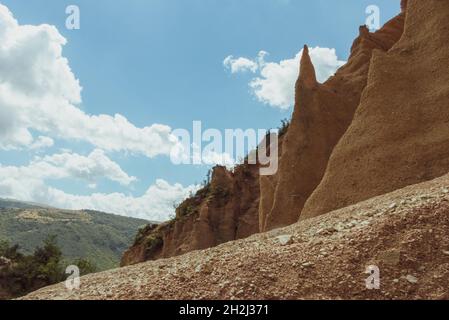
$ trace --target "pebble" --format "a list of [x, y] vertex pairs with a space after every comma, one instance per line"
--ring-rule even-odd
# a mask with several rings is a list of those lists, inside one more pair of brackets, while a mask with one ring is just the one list
[[315, 246], [320, 245], [324, 242], [323, 241], [318, 239], [314, 239], [312, 240], [308, 243], [312, 246]]
[[301, 265], [304, 267], [310, 267], [314, 265], [312, 262], [306, 262]]
[[406, 279], [409, 283], [416, 284], [418, 281], [418, 279], [412, 275], [408, 275], [407, 274]]
[[203, 273], [208, 274], [212, 273], [212, 267], [208, 264], [200, 264], [196, 266], [195, 271], [197, 273]]
[[293, 243], [292, 235], [281, 235], [276, 238], [281, 245], [284, 246], [289, 245]]
[[374, 211], [369, 211], [364, 214], [364, 215], [368, 217], [372, 217], [376, 214], [375, 213]]

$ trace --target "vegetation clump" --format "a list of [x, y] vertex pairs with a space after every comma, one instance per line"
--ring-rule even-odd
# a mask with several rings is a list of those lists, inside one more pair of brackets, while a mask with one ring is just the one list
[[7, 299], [19, 297], [43, 287], [61, 282], [65, 280], [67, 276], [64, 271], [68, 265], [76, 265], [80, 271], [80, 275], [84, 275], [95, 272], [97, 269], [95, 265], [86, 259], [80, 259], [70, 262], [65, 260], [54, 236], [49, 236], [43, 242], [42, 246], [37, 247], [33, 254], [27, 255], [21, 253], [19, 245], [11, 245], [5, 241], [0, 242], [0, 299]]
[[285, 119], [281, 120], [281, 126], [277, 129], [279, 129], [278, 133], [279, 137], [281, 137], [286, 134], [290, 125], [290, 121], [288, 119]]
[[161, 248], [163, 244], [163, 240], [161, 235], [159, 234], [153, 234], [146, 238], [146, 242], [145, 249], [146, 256], [150, 256], [154, 255], [155, 252]]
[[146, 225], [138, 230], [137, 234], [134, 241], [134, 245], [136, 245], [140, 243], [145, 239], [147, 235], [153, 232], [159, 225], [155, 223], [151, 223], [147, 225]]

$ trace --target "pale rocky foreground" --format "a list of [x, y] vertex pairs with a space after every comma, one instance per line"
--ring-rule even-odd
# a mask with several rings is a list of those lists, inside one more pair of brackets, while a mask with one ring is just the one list
[[[262, 234], [255, 235], [247, 239], [228, 243], [203, 251], [195, 251], [179, 257], [145, 263], [82, 277], [79, 292], [69, 292], [63, 284], [44, 288], [25, 297], [25, 299], [449, 299], [449, 195], [449, 174], [438, 179], [402, 189], [323, 216], [303, 221], [289, 227]], [[365, 270], [368, 265], [378, 265], [381, 273], [381, 290], [367, 290], [365, 284]]]

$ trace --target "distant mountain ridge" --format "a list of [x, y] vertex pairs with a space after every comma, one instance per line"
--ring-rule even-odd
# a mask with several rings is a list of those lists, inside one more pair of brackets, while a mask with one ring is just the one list
[[0, 241], [7, 241], [11, 244], [18, 244], [23, 253], [32, 253], [36, 247], [49, 235], [56, 235], [58, 243], [66, 260], [75, 260], [81, 258], [87, 259], [95, 264], [99, 270], [105, 270], [119, 266], [121, 255], [133, 242], [135, 235], [139, 229], [150, 222], [146, 220], [126, 217], [89, 210], [83, 210], [75, 211], [58, 209], [35, 203], [18, 201], [11, 199], [0, 199]]
[[15, 199], [0, 198], [0, 208], [21, 208], [25, 209], [38, 208], [52, 208], [49, 206], [37, 203], [24, 201], [15, 200]]

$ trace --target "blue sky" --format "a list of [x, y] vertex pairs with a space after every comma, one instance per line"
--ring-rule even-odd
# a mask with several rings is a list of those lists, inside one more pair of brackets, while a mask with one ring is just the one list
[[[241, 56], [255, 64], [259, 51], [266, 51], [265, 62], [271, 62], [275, 72], [281, 61], [290, 59], [289, 66], [295, 67], [295, 57], [305, 44], [314, 47], [335, 49], [336, 57], [330, 62], [318, 59], [322, 51], [316, 51], [318, 61], [337, 66], [348, 57], [350, 47], [358, 32], [358, 26], [365, 23], [367, 5], [379, 5], [382, 24], [399, 12], [399, 1], [384, 0], [368, 1], [354, 0], [342, 1], [320, 0], [315, 1], [285, 0], [84, 0], [75, 1], [47, 0], [2, 0], [0, 3], [7, 7], [20, 25], [52, 24], [67, 41], [62, 53], [81, 87], [82, 103], [72, 103], [88, 115], [121, 115], [137, 129], [159, 124], [169, 127], [191, 129], [193, 120], [201, 120], [204, 127], [222, 130], [229, 128], [276, 128], [282, 119], [290, 117], [292, 109], [272, 103], [269, 96], [260, 97], [249, 85], [255, 78], [263, 78], [262, 71], [266, 64], [256, 66], [257, 72], [244, 67], [232, 72], [232, 64]], [[166, 154], [151, 156], [122, 147], [115, 149], [104, 143], [97, 143], [63, 130], [53, 131], [52, 126], [44, 127], [24, 124], [34, 139], [41, 135], [54, 141], [43, 148], [31, 148], [32, 142], [18, 144], [14, 142], [0, 148], [0, 168], [4, 170], [3, 187], [0, 182], [0, 196], [47, 202], [53, 205], [75, 208], [80, 204], [121, 214], [160, 219], [167, 217], [170, 203], [178, 201], [205, 177], [209, 166], [173, 165]], [[125, 211], [119, 198], [106, 205], [102, 205], [100, 198], [90, 199], [90, 195], [121, 193], [130, 202], [146, 193], [149, 187], [156, 184], [157, 179], [162, 179], [164, 183], [154, 190], [153, 199], [142, 200], [134, 211]], [[28, 166], [34, 161], [37, 168], [47, 168], [50, 162], [54, 173], [36, 180], [30, 168], [25, 178], [17, 174], [9, 186], [6, 182], [6, 175]], [[65, 8], [69, 5], [79, 5], [81, 16], [81, 30], [67, 30]], [[78, 164], [91, 166], [99, 172], [85, 172], [79, 168], [68, 168], [66, 164], [70, 155], [79, 160]], [[80, 196], [85, 198], [69, 197], [62, 202], [54, 198], [61, 193], [45, 194], [41, 189], [50, 187], [67, 195]], [[104, 160], [111, 161], [109, 168], [95, 166], [88, 161]], [[5, 58], [0, 64], [0, 70], [9, 70], [9, 60]], [[34, 51], [31, 46], [24, 52], [32, 62]], [[32, 192], [21, 192], [26, 185], [33, 185], [37, 189]], [[64, 160], [42, 159], [65, 153]], [[231, 54], [232, 58], [226, 67], [222, 61]], [[262, 82], [267, 86], [280, 79], [281, 74], [271, 82]], [[171, 197], [160, 196], [165, 191], [173, 193]], [[99, 151], [88, 160], [84, 159], [95, 150]], [[12, 81], [13, 77], [2, 79], [0, 75], [0, 82]], [[63, 86], [66, 79], [55, 77]], [[71, 121], [70, 117], [61, 116], [62, 121]], [[9, 111], [0, 100], [0, 108]], [[104, 171], [109, 169], [113, 170], [112, 175]], [[20, 107], [9, 106], [14, 111]]]

